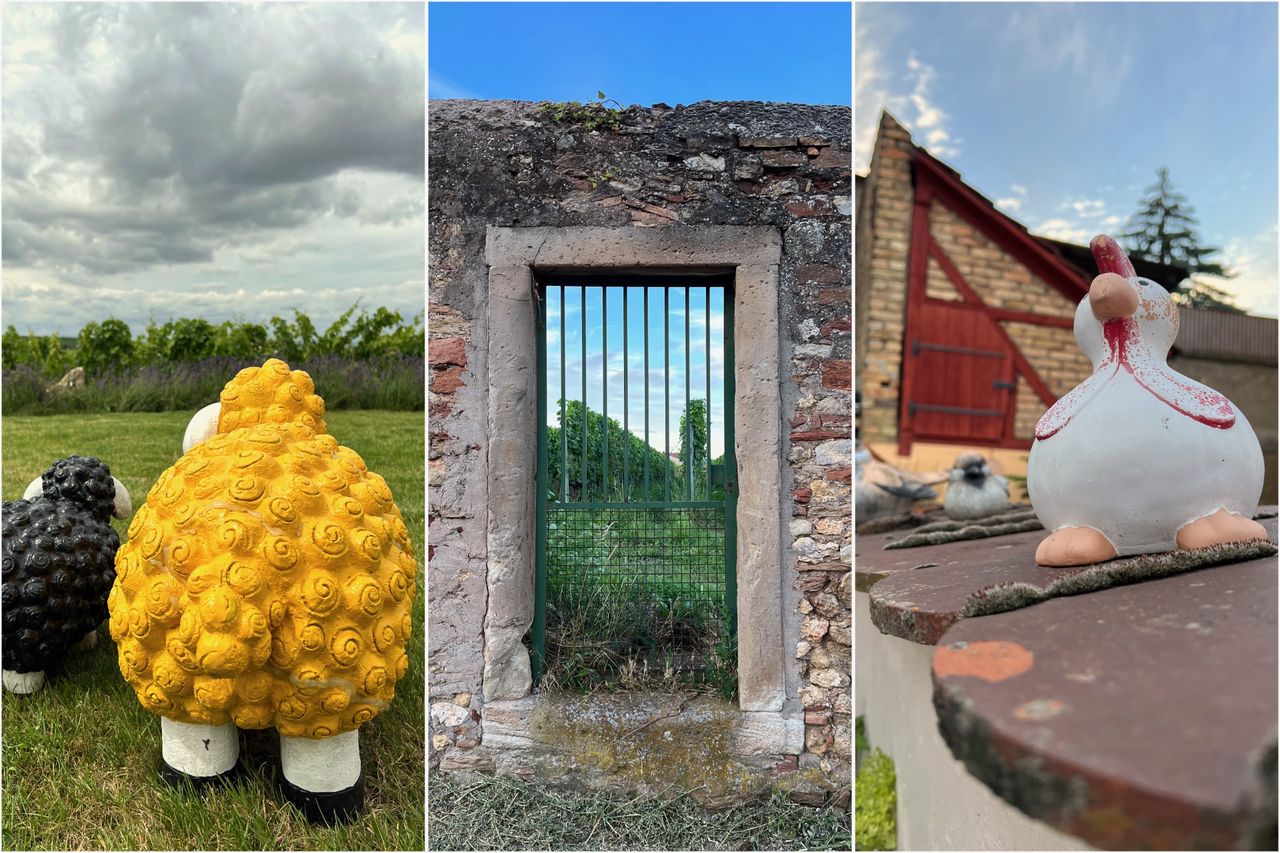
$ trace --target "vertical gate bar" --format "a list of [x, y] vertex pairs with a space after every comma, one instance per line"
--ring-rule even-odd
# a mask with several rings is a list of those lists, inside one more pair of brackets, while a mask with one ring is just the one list
[[[536, 329], [537, 350], [536, 359], [538, 397], [537, 406], [538, 427], [537, 432], [536, 509], [535, 594], [535, 610], [532, 632], [533, 653], [531, 662], [532, 678], [536, 683], [542, 673], [545, 648], [545, 615], [547, 560], [547, 509], [546, 505], [548, 469], [547, 454], [547, 377], [546, 326], [545, 307], [537, 312]], [[545, 302], [545, 292], [540, 304]]]
[[567, 447], [566, 402], [566, 352], [567, 320], [565, 312], [566, 298], [566, 287], [561, 284], [560, 289], [560, 372], [561, 378], [560, 409], [561, 463], [561, 491], [560, 502], [567, 503], [568, 468]]
[[706, 416], [707, 438], [707, 484], [706, 498], [710, 501], [713, 489], [711, 469], [712, 460], [711, 445], [712, 432], [711, 427], [711, 350], [710, 343], [711, 289], [709, 285], [705, 289], [705, 310], [704, 314], [705, 322], [706, 372]]
[[724, 379], [723, 383], [725, 448], [724, 454], [728, 483], [725, 490], [725, 584], [730, 636], [736, 637], [737, 613], [736, 543], [737, 535], [737, 523], [736, 512], [738, 492], [734, 425], [735, 365], [734, 330], [734, 290], [727, 286], [723, 291], [724, 311], [723, 341], [724, 345]]
[[604, 284], [601, 288], [602, 312], [602, 417], [603, 451], [602, 500], [608, 501], [610, 497], [609, 492], [609, 435], [607, 369], [608, 360], [607, 333], [608, 316], [607, 309], [608, 286]]
[[587, 473], [587, 419], [588, 415], [587, 400], [587, 373], [586, 369], [587, 353], [587, 320], [586, 286], [581, 286], [580, 290], [581, 308], [581, 359], [582, 389], [582, 414], [580, 474], [580, 500], [586, 501], [590, 500]]
[[670, 331], [669, 312], [669, 288], [663, 287], [664, 345], [664, 434], [665, 444], [664, 467], [664, 501], [670, 501], [670, 393], [669, 360], [670, 353], [669, 342]]
[[691, 309], [690, 300], [690, 288], [686, 285], [684, 289], [685, 331], [685, 376], [686, 382], [685, 413], [686, 427], [684, 439], [685, 457], [684, 469], [686, 486], [686, 500], [693, 501], [692, 485], [693, 481], [692, 421], [691, 402], [691, 380], [690, 375], [691, 359], [690, 318]]
[[649, 415], [649, 322], [650, 318], [648, 303], [649, 289], [647, 284], [644, 288], [643, 306], [644, 356], [644, 444], [645, 448], [643, 460], [644, 474], [644, 491], [643, 500], [650, 501], [650, 475], [649, 468], [650, 446]]
[[629, 400], [628, 377], [629, 360], [628, 339], [628, 298], [629, 288], [623, 287], [622, 291], [623, 299], [623, 332], [624, 354], [624, 424], [623, 467], [623, 502], [629, 501], [629, 447], [630, 443], [629, 420]]

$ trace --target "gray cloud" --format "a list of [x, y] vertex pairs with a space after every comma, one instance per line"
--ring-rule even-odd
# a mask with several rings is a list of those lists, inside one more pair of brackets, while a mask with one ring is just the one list
[[[364, 291], [369, 306], [381, 304], [412, 314], [422, 311], [423, 10], [420, 4], [172, 4], [8, 4], [4, 10], [4, 73], [3, 242], [5, 322], [51, 332], [45, 324], [69, 318], [36, 304], [41, 294], [98, 305], [138, 326], [150, 315], [224, 314], [218, 302], [191, 300], [197, 288], [240, 293], [240, 315], [305, 308], [321, 319], [333, 317]], [[356, 285], [366, 269], [380, 269], [381, 279]], [[101, 306], [100, 293], [135, 295]], [[415, 293], [402, 286], [418, 280]]]

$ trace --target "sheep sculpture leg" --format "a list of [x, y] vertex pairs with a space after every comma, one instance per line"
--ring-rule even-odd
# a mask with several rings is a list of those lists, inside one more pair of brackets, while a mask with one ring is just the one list
[[3, 687], [11, 693], [22, 695], [32, 694], [42, 689], [45, 681], [45, 675], [44, 671], [26, 672], [20, 672], [9, 670], [3, 670]]
[[313, 822], [334, 823], [350, 819], [358, 813], [363, 800], [363, 786], [357, 729], [324, 738], [289, 737], [281, 735], [280, 750], [284, 792], [287, 799], [300, 809]]
[[197, 784], [225, 780], [233, 775], [238, 766], [239, 750], [238, 730], [233, 723], [214, 726], [184, 723], [161, 716], [162, 763], [161, 774], [168, 782], [176, 783], [185, 779]]

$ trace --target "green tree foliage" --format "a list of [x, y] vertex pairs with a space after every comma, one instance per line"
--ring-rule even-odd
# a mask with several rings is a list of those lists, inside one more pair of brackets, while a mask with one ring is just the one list
[[1242, 314], [1247, 312], [1234, 302], [1234, 296], [1224, 289], [1204, 280], [1193, 280], [1191, 284], [1174, 293], [1172, 298], [1178, 305], [1193, 308], [1223, 311]]
[[1201, 273], [1221, 277], [1231, 277], [1231, 273], [1220, 263], [1209, 260], [1209, 256], [1216, 254], [1221, 249], [1204, 245], [1195, 230], [1199, 223], [1186, 196], [1173, 190], [1166, 167], [1157, 171], [1158, 181], [1145, 189], [1138, 211], [1131, 216], [1121, 239], [1128, 249], [1150, 260], [1164, 264], [1184, 266], [1190, 273]]
[[211, 349], [212, 354], [216, 356], [227, 356], [242, 359], [252, 359], [271, 350], [270, 334], [264, 325], [256, 323], [225, 321], [214, 328]]
[[691, 465], [694, 477], [694, 498], [702, 498], [706, 492], [706, 470], [709, 445], [706, 401], [702, 399], [694, 399], [689, 401], [680, 418], [679, 427], [680, 453], [680, 466]]
[[94, 321], [86, 325], [79, 333], [76, 357], [88, 375], [99, 374], [110, 370], [129, 366], [133, 363], [135, 347], [132, 334], [127, 324], [115, 318], [109, 318], [99, 323]]
[[292, 318], [271, 317], [266, 324], [231, 320], [216, 325], [202, 318], [179, 318], [160, 323], [151, 320], [136, 339], [123, 321], [112, 318], [87, 324], [80, 332], [76, 350], [66, 351], [57, 336], [24, 335], [9, 325], [2, 338], [4, 368], [28, 365], [46, 376], [60, 375], [73, 365], [82, 365], [91, 377], [132, 367], [186, 364], [217, 356], [257, 362], [275, 356], [295, 364], [325, 355], [369, 361], [391, 356], [421, 357], [426, 345], [421, 314], [407, 322], [400, 313], [381, 307], [369, 312], [354, 305], [320, 333], [307, 314], [295, 311]]
[[38, 336], [30, 333], [26, 335], [20, 334], [13, 325], [8, 325], [0, 342], [0, 354], [4, 368], [8, 369], [23, 365], [30, 365], [46, 376], [53, 375], [61, 376], [68, 368], [68, 358], [58, 335]]
[[[1182, 266], [1190, 273], [1225, 278], [1235, 275], [1221, 263], [1211, 258], [1222, 250], [1204, 244], [1196, 230], [1199, 224], [1193, 208], [1185, 195], [1174, 190], [1166, 167], [1157, 170], [1157, 182], [1145, 189], [1137, 211], [1131, 216], [1120, 239], [1129, 251], [1146, 259], [1164, 264]], [[1193, 279], [1192, 283], [1173, 297], [1181, 305], [1243, 313], [1227, 290], [1204, 281]]]
[[[586, 444], [586, 482], [583, 478], [583, 446], [584, 406], [582, 401], [572, 400], [565, 404], [563, 443], [561, 427], [547, 427], [548, 489], [554, 496], [560, 492], [563, 451], [567, 447], [568, 463], [566, 467], [569, 500], [622, 500], [625, 471], [631, 501], [663, 500], [665, 478], [670, 477], [673, 498], [683, 491], [678, 469], [662, 452], [650, 447], [642, 439], [627, 431], [613, 418], [607, 419], [609, 490], [605, 496], [603, 483], [606, 419], [600, 414], [585, 408]], [[649, 489], [644, 489], [646, 460], [648, 465]], [[554, 412], [559, 413], [561, 405], [558, 401]]]

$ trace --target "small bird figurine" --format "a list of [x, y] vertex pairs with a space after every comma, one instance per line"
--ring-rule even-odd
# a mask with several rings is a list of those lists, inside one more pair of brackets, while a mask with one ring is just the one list
[[1267, 538], [1266, 530], [1252, 518], [1261, 493], [1265, 467], [1259, 442], [1243, 413], [1223, 395], [1172, 370], [1165, 361], [1178, 331], [1178, 308], [1159, 284], [1139, 277], [1121, 248], [1109, 237], [1099, 236], [1090, 244], [1100, 272], [1077, 309], [1074, 324], [1075, 339], [1094, 365], [1094, 373], [1056, 402], [1039, 421], [1028, 463], [1028, 492], [1035, 511], [1050, 535], [1038, 545], [1035, 560], [1042, 566], [1086, 565], [1124, 556]]
[[868, 447], [859, 439], [855, 455], [856, 482], [855, 503], [858, 521], [864, 521], [878, 517], [909, 512], [914, 502], [936, 498], [938, 494], [931, 486], [944, 480], [945, 475], [935, 473], [922, 475], [902, 470], [888, 463], [875, 458]]
[[987, 461], [980, 453], [968, 452], [957, 457], [949, 475], [947, 488], [944, 499], [944, 511], [949, 518], [957, 520], [978, 519], [999, 513], [1009, 508], [1009, 482], [1004, 476], [993, 475]]

